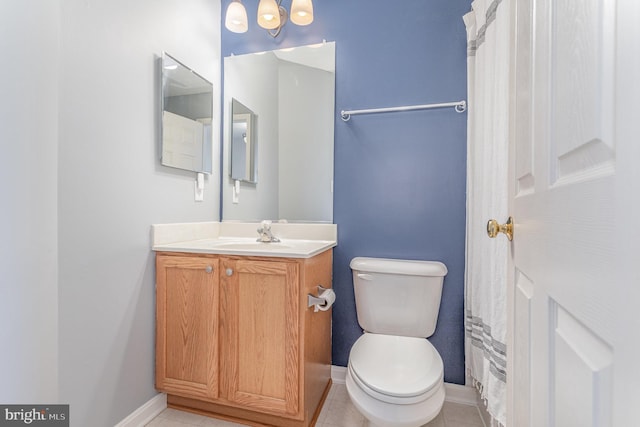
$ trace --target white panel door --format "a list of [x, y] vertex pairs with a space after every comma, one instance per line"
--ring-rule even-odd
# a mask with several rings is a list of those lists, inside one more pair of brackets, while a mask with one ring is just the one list
[[510, 171], [510, 207], [516, 225], [510, 255], [514, 273], [510, 282], [510, 334], [509, 427], [539, 427], [640, 426], [640, 323], [635, 313], [640, 302], [640, 225], [640, 141], [638, 137], [640, 88], [638, 84], [640, 44], [640, 2], [627, 0], [511, 0], [514, 21], [512, 99]]
[[167, 111], [163, 111], [163, 117], [162, 154], [163, 164], [187, 170], [202, 170], [203, 166], [203, 151], [204, 129], [203, 123]]

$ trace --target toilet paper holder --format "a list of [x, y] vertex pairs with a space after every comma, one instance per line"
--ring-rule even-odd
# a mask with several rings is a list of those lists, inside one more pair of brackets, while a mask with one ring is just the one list
[[316, 312], [320, 310], [325, 311], [333, 304], [333, 301], [329, 301], [325, 298], [322, 297], [325, 292], [331, 290], [320, 285], [318, 285], [317, 287], [318, 293], [318, 297], [311, 294], [307, 294], [308, 300], [308, 307], [315, 307], [314, 310]]

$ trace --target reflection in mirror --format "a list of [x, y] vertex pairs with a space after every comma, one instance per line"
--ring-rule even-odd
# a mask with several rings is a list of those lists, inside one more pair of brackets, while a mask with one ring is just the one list
[[212, 126], [213, 104], [213, 87], [211, 83], [166, 53], [162, 55], [162, 138], [161, 163], [166, 166], [193, 171], [207, 173], [212, 173]]
[[[266, 52], [226, 57], [224, 61], [224, 124], [224, 158], [222, 175], [222, 220], [229, 221], [286, 220], [290, 222], [333, 222], [333, 172], [335, 81], [335, 42]], [[232, 143], [232, 99], [241, 100], [260, 119], [255, 124], [254, 135], [259, 135], [259, 157], [254, 154], [255, 170], [259, 171], [259, 181], [254, 184], [243, 181], [236, 187]]]
[[257, 119], [256, 115], [252, 111], [237, 100], [233, 98], [232, 103], [231, 147], [231, 169], [230, 171], [231, 179], [252, 183], [257, 183], [256, 159], [257, 153], [257, 138], [255, 130]]

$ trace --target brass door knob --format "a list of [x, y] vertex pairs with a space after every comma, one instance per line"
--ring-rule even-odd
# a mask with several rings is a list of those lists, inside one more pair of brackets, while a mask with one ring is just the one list
[[500, 232], [504, 233], [507, 237], [510, 242], [513, 238], [513, 220], [510, 216], [505, 224], [500, 224], [494, 219], [489, 220], [487, 224], [487, 233], [490, 238], [495, 238]]

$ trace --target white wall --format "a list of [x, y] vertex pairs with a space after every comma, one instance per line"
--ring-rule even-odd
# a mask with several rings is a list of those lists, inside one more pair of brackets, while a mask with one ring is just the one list
[[333, 217], [332, 190], [334, 145], [326, 142], [334, 140], [334, 109], [326, 107], [335, 105], [334, 74], [329, 72], [307, 66], [281, 61], [279, 68], [279, 160], [279, 218], [312, 221], [330, 221]]
[[[220, 4], [214, 0], [61, 0], [62, 65], [60, 78], [58, 207], [59, 221], [59, 367], [60, 401], [71, 404], [72, 426], [112, 426], [154, 395], [154, 329], [155, 325], [154, 256], [150, 249], [150, 224], [167, 222], [217, 220], [219, 211], [219, 157], [213, 160], [214, 174], [206, 179], [205, 202], [194, 202], [194, 173], [164, 167], [159, 164], [158, 134], [159, 84], [156, 62], [163, 49], [214, 83], [214, 99], [220, 96]], [[219, 116], [219, 102], [214, 100], [214, 118]], [[215, 144], [220, 131], [216, 122], [213, 132]], [[214, 145], [214, 155], [218, 157], [219, 147]]]
[[[223, 180], [223, 219], [230, 220], [259, 221], [265, 219], [278, 220], [278, 139], [278, 61], [272, 53], [261, 54], [240, 55], [224, 60], [225, 68], [224, 115], [223, 119], [225, 147], [224, 151]], [[257, 159], [258, 165], [257, 184], [242, 183], [238, 204], [232, 204], [233, 181], [229, 177], [230, 156], [229, 151], [229, 125], [231, 120], [228, 114], [233, 96], [257, 115], [257, 131], [254, 135], [257, 139]]]
[[2, 72], [2, 100], [0, 104], [0, 233], [0, 363], [0, 403], [13, 403], [56, 402], [58, 398], [58, 338], [57, 221], [57, 123], [59, 47], [59, 1], [41, 0], [24, 1], [0, 1], [0, 50], [3, 56]]

